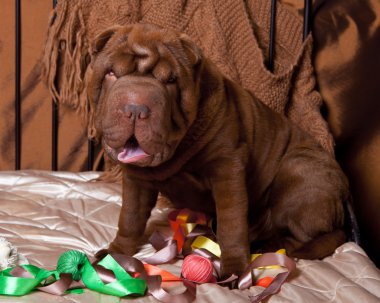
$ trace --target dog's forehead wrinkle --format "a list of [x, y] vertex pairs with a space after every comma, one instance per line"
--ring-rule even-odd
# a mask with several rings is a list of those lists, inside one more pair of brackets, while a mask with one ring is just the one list
[[118, 38], [117, 36], [117, 42], [115, 43], [122, 44], [123, 44], [128, 41], [128, 35], [126, 34], [122, 35], [121, 34]]
[[159, 51], [162, 56], [165, 56], [171, 59], [171, 61], [176, 62], [179, 60], [181, 60], [181, 56], [185, 56], [185, 55], [183, 51], [181, 53], [181, 48], [182, 48], [180, 44], [172, 43], [162, 43], [157, 46], [157, 47]]
[[170, 43], [166, 44], [165, 45], [168, 50], [176, 59], [181, 65], [188, 66], [190, 65], [190, 60], [186, 52], [182, 46], [181, 43]]
[[103, 52], [96, 56], [96, 57], [93, 63], [92, 68], [93, 71], [96, 76], [100, 73], [102, 73], [107, 69], [110, 64], [110, 54], [106, 53], [107, 52]]
[[137, 65], [138, 71], [141, 73], [146, 73], [151, 71], [157, 63], [159, 59], [159, 54], [156, 48], [152, 48], [137, 44], [134, 44], [132, 47], [135, 57], [134, 58]]
[[118, 46], [114, 49], [112, 54], [115, 56], [115, 55], [122, 56], [134, 55], [134, 53], [131, 49], [131, 48], [128, 43], [129, 42], [126, 42], [122, 43], [116, 45]]
[[148, 56], [152, 54], [153, 53], [153, 49], [144, 45], [137, 43], [133, 43], [131, 47], [134, 53], [138, 56]]
[[170, 64], [167, 60], [163, 59], [159, 60], [153, 69], [152, 73], [154, 77], [162, 81], [166, 81], [172, 76], [176, 76]]

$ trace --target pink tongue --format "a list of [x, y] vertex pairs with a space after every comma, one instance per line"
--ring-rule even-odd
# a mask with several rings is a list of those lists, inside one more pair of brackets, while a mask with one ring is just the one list
[[140, 147], [136, 147], [134, 148], [124, 148], [123, 151], [118, 154], [118, 160], [123, 163], [130, 163], [135, 162], [148, 156], [150, 156], [144, 152]]

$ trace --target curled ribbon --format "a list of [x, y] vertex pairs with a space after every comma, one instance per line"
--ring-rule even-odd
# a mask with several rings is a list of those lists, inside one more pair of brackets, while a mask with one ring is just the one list
[[[117, 278], [112, 281], [102, 279], [85, 254], [78, 251], [67, 251], [60, 256], [56, 270], [49, 271], [33, 265], [24, 265], [6, 269], [0, 273], [0, 294], [4, 295], [19, 296], [27, 294], [36, 289], [56, 295], [62, 295], [68, 290], [80, 286], [84, 286], [90, 289], [102, 293], [122, 297], [130, 295], [144, 295], [147, 287], [146, 282], [139, 278], [134, 278], [129, 274], [109, 255], [96, 264], [112, 273]], [[81, 279], [81, 283], [76, 282], [73, 278], [74, 275], [77, 280]], [[59, 265], [68, 264], [67, 268]]]
[[[56, 270], [50, 271], [31, 265], [25, 265], [7, 269], [0, 272], [0, 295], [8, 295], [19, 296], [24, 295], [36, 289], [53, 294], [60, 295], [70, 292], [78, 292], [77, 287], [86, 287], [95, 291], [121, 297], [132, 295], [142, 296], [147, 292], [162, 302], [169, 303], [188, 303], [195, 299], [196, 291], [196, 284], [183, 278], [178, 277], [153, 265], [165, 263], [173, 259], [180, 253], [184, 256], [191, 254], [197, 254], [209, 259], [212, 263], [218, 279], [220, 276], [220, 259], [221, 253], [219, 245], [214, 241], [216, 237], [211, 228], [211, 222], [204, 214], [195, 212], [186, 209], [174, 211], [169, 214], [169, 222], [174, 234], [172, 238], [166, 239], [156, 231], [149, 240], [157, 251], [155, 255], [143, 260], [151, 264], [145, 264], [134, 258], [116, 254], [111, 254], [102, 259], [91, 264], [86, 255], [77, 251], [69, 251], [61, 255]], [[237, 287], [242, 290], [253, 286], [253, 269], [284, 267], [288, 270], [276, 275], [265, 290], [259, 294], [250, 298], [252, 303], [256, 303], [279, 291], [282, 285], [290, 274], [295, 268], [295, 262], [284, 254], [280, 253], [268, 253], [257, 256], [253, 256], [253, 260], [241, 277], [233, 275], [223, 281], [219, 280], [216, 284], [224, 284]], [[182, 281], [186, 290], [180, 294], [173, 295], [165, 291], [161, 286], [162, 281]]]
[[43, 286], [44, 282], [50, 278], [55, 281], [59, 279], [59, 275], [57, 271], [49, 271], [38, 267], [33, 265], [23, 265], [19, 266], [8, 268], [0, 272], [0, 294], [3, 295], [21, 296], [29, 293], [38, 287]]
[[112, 254], [112, 256], [126, 271], [131, 272], [136, 272], [140, 274], [139, 277], [147, 282], [148, 292], [154, 297], [160, 301], [166, 303], [188, 303], [194, 300], [195, 296], [195, 288], [191, 285], [183, 281], [186, 289], [183, 293], [173, 295], [165, 291], [161, 286], [162, 279], [162, 275], [163, 271], [156, 267], [155, 270], [159, 275], [148, 276], [148, 275], [142, 262], [134, 258], [123, 255], [117, 254]]
[[283, 254], [277, 253], [266, 253], [259, 256], [250, 264], [245, 272], [238, 280], [238, 289], [246, 289], [253, 285], [252, 277], [252, 273], [253, 269], [276, 265], [282, 266], [288, 271], [277, 274], [276, 276], [270, 284], [264, 291], [259, 294], [250, 298], [252, 303], [257, 303], [263, 300], [269, 296], [278, 292], [290, 273], [294, 271], [296, 267], [295, 261]]
[[[178, 251], [184, 256], [191, 254], [197, 254], [209, 259], [212, 263], [217, 277], [220, 278], [220, 260], [221, 252], [219, 244], [213, 240], [217, 238], [211, 228], [210, 220], [203, 214], [186, 209], [172, 211], [168, 217], [171, 228], [173, 231], [173, 239], [165, 239], [157, 233], [152, 236], [151, 241], [152, 245], [156, 248], [157, 252], [154, 256], [144, 260], [156, 264], [163, 263], [175, 258]], [[216, 284], [224, 284], [241, 289], [246, 289], [254, 285], [253, 280], [253, 274], [255, 269], [270, 269], [282, 267], [288, 270], [278, 274], [274, 277], [266, 277], [265, 290], [257, 296], [251, 298], [252, 302], [259, 302], [265, 298], [279, 291], [282, 285], [295, 267], [295, 262], [285, 255], [285, 250], [280, 250], [276, 253], [272, 253], [261, 255], [252, 255], [252, 260], [245, 273], [239, 278], [234, 274], [224, 280], [218, 280]], [[187, 280], [189, 286], [195, 290], [195, 284]]]
[[78, 251], [72, 250], [66, 252], [61, 255], [58, 261], [56, 270], [49, 271], [33, 265], [26, 265], [9, 268], [0, 272], [0, 295], [20, 296], [25, 295], [37, 289], [51, 294], [62, 295], [66, 293], [76, 291], [72, 289], [79, 287], [86, 287], [91, 290], [106, 294], [122, 297], [133, 295], [142, 296], [147, 292], [162, 302], [167, 303], [188, 303], [194, 300], [195, 296], [195, 287], [184, 281], [186, 289], [183, 293], [174, 295], [167, 292], [161, 287], [162, 281], [182, 281], [182, 279], [152, 265], [144, 264], [140, 261], [132, 257], [118, 254], [109, 254], [101, 260], [91, 264], [86, 255]]
[[197, 225], [201, 225], [206, 226], [211, 224], [211, 221], [207, 218], [205, 214], [199, 212], [195, 212], [188, 209], [184, 209], [180, 210], [176, 210], [168, 214], [169, 223], [174, 233], [173, 236], [173, 240], [177, 241], [178, 252], [181, 252], [182, 248], [184, 245], [186, 238], [192, 231]]

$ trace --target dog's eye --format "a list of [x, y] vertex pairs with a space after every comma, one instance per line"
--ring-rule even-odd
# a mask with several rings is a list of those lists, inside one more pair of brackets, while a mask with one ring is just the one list
[[171, 84], [176, 82], [177, 78], [173, 75], [172, 75], [168, 78], [167, 83]]

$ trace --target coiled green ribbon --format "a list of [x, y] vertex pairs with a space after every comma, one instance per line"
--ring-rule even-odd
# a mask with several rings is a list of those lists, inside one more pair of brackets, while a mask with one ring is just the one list
[[33, 265], [24, 265], [6, 269], [0, 272], [0, 295], [20, 296], [25, 295], [37, 289], [41, 290], [47, 286], [51, 286], [55, 283], [59, 283], [65, 276], [65, 274], [71, 274], [72, 278], [70, 278], [66, 286], [59, 285], [52, 293], [60, 292], [65, 293], [73, 280], [81, 280], [87, 288], [102, 293], [122, 297], [130, 295], [141, 296], [145, 294], [147, 286], [145, 281], [138, 278], [134, 278], [123, 269], [114, 259], [111, 255], [108, 255], [96, 264], [111, 272], [115, 278], [114, 281], [103, 281], [94, 267], [90, 262], [85, 254], [75, 250], [65, 252], [61, 255], [58, 261], [56, 270], [46, 270]]

